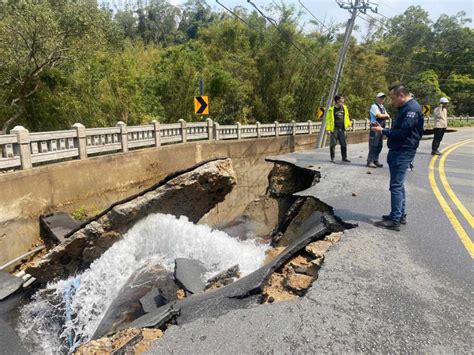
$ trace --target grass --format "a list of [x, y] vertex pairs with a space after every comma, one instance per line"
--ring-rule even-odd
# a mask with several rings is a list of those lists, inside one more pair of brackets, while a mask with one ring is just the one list
[[473, 127], [474, 125], [474, 120], [449, 120], [448, 123], [448, 127]]
[[80, 207], [71, 212], [71, 215], [73, 219], [80, 221], [84, 221], [90, 218], [91, 217], [96, 215], [102, 212], [104, 210], [102, 209], [96, 208], [96, 209], [88, 213], [84, 207]]

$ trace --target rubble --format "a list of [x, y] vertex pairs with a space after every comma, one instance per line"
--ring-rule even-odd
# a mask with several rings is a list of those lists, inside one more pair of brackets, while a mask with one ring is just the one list
[[122, 238], [123, 234], [136, 222], [147, 215], [157, 213], [171, 214], [177, 216], [186, 215], [189, 220], [195, 223], [228, 194], [236, 183], [235, 173], [230, 160], [221, 158], [201, 163], [189, 169], [172, 174], [150, 188], [145, 190], [140, 193], [118, 202], [72, 231], [69, 235], [64, 236], [65, 240], [49, 252], [40, 260], [28, 268], [26, 272], [32, 275], [42, 282], [46, 282], [58, 277], [63, 278], [86, 268], [105, 251], [118, 240]]

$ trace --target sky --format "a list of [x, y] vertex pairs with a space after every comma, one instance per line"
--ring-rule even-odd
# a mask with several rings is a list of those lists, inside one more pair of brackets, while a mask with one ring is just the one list
[[[424, 9], [428, 11], [432, 20], [436, 20], [441, 14], [454, 15], [461, 11], [466, 12], [468, 18], [472, 18], [474, 11], [474, 1], [470, 0], [385, 0], [381, 1], [373, 0], [371, 2], [379, 4], [378, 8], [378, 12], [388, 17], [392, 17], [402, 13], [410, 6], [420, 5]], [[300, 0], [318, 19], [322, 20], [326, 19], [327, 22], [345, 22], [349, 17], [348, 10], [340, 9], [335, 0]], [[246, 0], [223, 0], [220, 2], [229, 7], [240, 6], [244, 6], [250, 9], [251, 7]], [[259, 7], [271, 4], [273, 0], [254, 0], [253, 2]], [[297, 0], [284, 0], [285, 3], [295, 4], [297, 9], [301, 7]], [[303, 21], [307, 22], [312, 18], [308, 15], [303, 17]], [[363, 20], [358, 19], [355, 24], [366, 25]], [[383, 20], [382, 16], [371, 13], [370, 15]], [[213, 0], [208, 0], [209, 4], [218, 6]], [[171, 1], [176, 4], [183, 3], [179, 0]], [[473, 22], [468, 26], [473, 27]]]
[[[380, 19], [384, 19], [383, 15], [388, 17], [392, 17], [402, 13], [410, 6], [420, 5], [424, 9], [428, 11], [431, 18], [434, 22], [441, 14], [454, 15], [461, 11], [466, 12], [467, 17], [472, 19], [474, 15], [474, 0], [370, 0], [369, 2], [378, 4], [378, 11], [380, 14], [367, 13], [371, 16]], [[305, 24], [305, 29], [309, 30], [312, 28], [308, 21], [313, 19], [301, 6], [297, 1], [301, 1], [318, 19], [327, 23], [345, 23], [350, 16], [347, 10], [342, 9], [337, 5], [335, 0], [282, 0], [287, 4], [294, 4], [297, 9], [301, 9], [303, 13], [301, 21]], [[220, 0], [221, 3], [230, 8], [237, 6], [242, 6], [249, 9], [253, 9], [247, 0]], [[360, 28], [359, 33], [353, 33], [359, 40], [366, 31], [367, 23], [359, 18], [355, 22]], [[280, 3], [281, 0], [252, 0], [256, 5], [262, 9], [266, 6], [275, 3]], [[213, 0], [206, 0], [215, 10], [224, 10]], [[187, 0], [169, 0], [172, 4], [179, 5], [185, 3]], [[474, 29], [474, 23], [470, 22], [472, 23], [466, 25]], [[120, 4], [127, 0], [114, 0]], [[99, 0], [100, 3], [106, 1], [111, 2], [111, 0]], [[128, 0], [128, 2], [132, 2], [134, 0]], [[143, 2], [148, 0], [140, 0]]]

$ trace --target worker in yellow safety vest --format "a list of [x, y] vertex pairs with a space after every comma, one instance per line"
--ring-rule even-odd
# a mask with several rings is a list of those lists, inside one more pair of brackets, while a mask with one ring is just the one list
[[335, 148], [338, 141], [341, 147], [342, 162], [350, 162], [347, 157], [346, 130], [351, 127], [351, 123], [347, 106], [344, 104], [345, 98], [340, 95], [335, 95], [334, 99], [335, 105], [329, 108], [326, 117], [326, 129], [330, 136], [330, 154], [331, 162], [335, 163]]

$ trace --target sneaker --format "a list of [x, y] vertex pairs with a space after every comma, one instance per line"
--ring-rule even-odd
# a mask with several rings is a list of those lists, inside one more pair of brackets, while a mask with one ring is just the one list
[[335, 162], [334, 158], [331, 158], [330, 162], [335, 164]]
[[441, 155], [441, 151], [440, 153], [437, 149], [437, 151], [433, 151], [432, 150], [431, 155], [436, 155], [440, 156]]
[[373, 162], [368, 162], [367, 165], [367, 167], [372, 168], [377, 168], [376, 164]]
[[346, 162], [350, 163], [351, 161], [346, 158], [341, 159], [343, 160], [341, 161]]
[[382, 220], [374, 223], [374, 225], [378, 227], [396, 231], [400, 231], [400, 223], [396, 222], [392, 220]]
[[[400, 219], [399, 223], [405, 225], [407, 224], [406, 214], [404, 215], [400, 218]], [[383, 215], [382, 218], [384, 220], [391, 220], [390, 216], [388, 215]]]
[[379, 161], [375, 161], [374, 163], [377, 168], [382, 168], [383, 166], [383, 164], [378, 162]]

